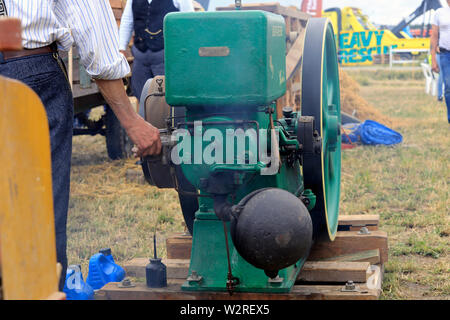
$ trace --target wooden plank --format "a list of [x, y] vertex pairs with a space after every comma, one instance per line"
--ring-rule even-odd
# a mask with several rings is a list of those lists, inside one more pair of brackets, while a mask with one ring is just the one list
[[[285, 18], [285, 31], [286, 37], [289, 37], [291, 29], [291, 22], [289, 18]], [[292, 45], [291, 41], [286, 41], [286, 52], [289, 52]]]
[[301, 64], [302, 59], [305, 35], [305, 28], [304, 30], [300, 32], [297, 38], [292, 46], [289, 51], [286, 57], [286, 78], [287, 80], [291, 79], [299, 68]]
[[[162, 263], [166, 265], [167, 271], [167, 279], [181, 279], [183, 280], [187, 278], [188, 274], [190, 259], [163, 259]], [[146, 278], [146, 267], [150, 260], [146, 258], [135, 258], [128, 262], [123, 265], [123, 269], [124, 268], [128, 277], [142, 278]]]
[[295, 99], [295, 105], [294, 110], [297, 111], [301, 110], [301, 86], [302, 88], [301, 79], [301, 70], [302, 66], [300, 66], [300, 67], [297, 73], [296, 73], [291, 81], [292, 81], [292, 90], [295, 96], [294, 101]]
[[295, 285], [290, 293], [280, 293], [276, 294], [270, 293], [244, 293], [236, 292], [231, 296], [226, 292], [188, 292], [182, 291], [180, 287], [183, 282], [179, 280], [168, 281], [168, 287], [159, 289], [147, 288], [145, 284], [140, 283], [136, 283], [134, 288], [119, 288], [117, 283], [110, 283], [101, 289], [96, 294], [95, 299], [100, 300], [376, 300], [379, 296], [379, 290], [375, 289], [370, 289], [364, 284], [358, 286], [358, 292], [342, 292], [343, 285]]
[[350, 280], [356, 283], [365, 283], [371, 274], [370, 269], [370, 262], [356, 262], [334, 261], [307, 261], [301, 271], [297, 278], [297, 281], [312, 282], [342, 282], [344, 283]]
[[294, 10], [293, 8], [289, 8], [281, 6], [280, 7], [278, 11], [278, 14], [289, 17], [295, 18], [303, 22], [303, 24], [306, 24], [307, 20], [311, 18], [311, 16], [310, 15], [299, 10]]
[[334, 242], [318, 242], [314, 244], [309, 257], [309, 260], [317, 261], [326, 258], [332, 258], [332, 257], [355, 253], [363, 251], [379, 249], [380, 251], [380, 262], [383, 264], [388, 261], [388, 245], [387, 232], [376, 230], [367, 235], [362, 235], [355, 231], [338, 231]]
[[[356, 262], [334, 261], [307, 261], [297, 279], [298, 281], [313, 282], [346, 282], [349, 280], [356, 282], [366, 282], [369, 275], [368, 270], [370, 266], [370, 262]], [[190, 259], [163, 259], [163, 263], [167, 266], [167, 279], [186, 279], [188, 275]], [[150, 261], [146, 258], [136, 258], [122, 265], [126, 272], [127, 276], [139, 278], [145, 278], [145, 270], [146, 266]]]
[[[241, 8], [241, 10], [261, 10], [279, 14], [280, 4], [277, 2], [274, 2], [270, 3], [244, 3]], [[225, 7], [216, 7], [216, 11], [227, 11], [236, 9], [234, 4], [230, 4], [229, 6]]]
[[[272, 2], [270, 3], [244, 3], [241, 8], [243, 10], [260, 10], [267, 11], [278, 14], [288, 17], [296, 18], [300, 20], [307, 21], [311, 16], [308, 14], [303, 12], [296, 8], [292, 7], [286, 7], [282, 6], [277, 2]], [[215, 11], [233, 10], [236, 5], [232, 4], [227, 7], [217, 7]]]
[[145, 266], [149, 263], [149, 259], [147, 258], [135, 258], [129, 261], [128, 261], [122, 265], [128, 277], [145, 278]]
[[379, 223], [379, 219], [380, 219], [379, 215], [340, 215], [339, 218], [339, 225], [378, 225]]
[[[189, 235], [184, 235], [178, 234], [167, 238], [168, 242], [166, 242], [168, 254], [168, 259], [188, 259], [190, 256], [190, 249], [189, 252], [189, 256], [184, 252], [189, 249], [185, 248], [187, 246], [191, 247], [192, 239]], [[380, 217], [379, 215], [340, 215], [338, 225], [341, 227], [347, 226], [356, 228], [357, 229], [352, 231], [358, 231], [362, 226], [366, 226], [373, 230], [377, 230]], [[168, 252], [172, 250], [180, 250], [183, 252], [181, 256], [177, 256], [177, 253]], [[178, 248], [179, 245], [182, 248]]]
[[163, 260], [167, 268], [167, 277], [170, 279], [176, 279], [185, 280], [188, 276], [190, 261], [190, 259], [174, 259], [170, 260]]
[[373, 250], [369, 250], [355, 253], [338, 256], [323, 259], [320, 261], [343, 261], [364, 262], [368, 262], [372, 264], [379, 264], [380, 262], [380, 253], [379, 249], [375, 249]]
[[128, 261], [122, 265], [126, 273], [127, 278], [128, 277], [141, 278], [145, 278], [146, 274], [145, 270], [146, 266], [149, 262], [149, 258], [135, 258], [129, 261]]
[[380, 219], [379, 215], [341, 215], [338, 222], [339, 230], [345, 231], [359, 231], [363, 227], [367, 227], [368, 230], [378, 230], [379, 220]]
[[[356, 282], [366, 282], [369, 275], [368, 270], [370, 263], [366, 262], [327, 261], [307, 261], [297, 279], [298, 281], [313, 282], [345, 282], [349, 280]], [[188, 275], [190, 259], [163, 259], [163, 263], [167, 266], [167, 279], [186, 279]], [[136, 258], [123, 265], [128, 277], [145, 278], [145, 272], [146, 266], [150, 261], [146, 258]]]
[[192, 237], [189, 235], [182, 235], [180, 234], [166, 239], [167, 259], [190, 259], [191, 253], [192, 241]]
[[[367, 215], [365, 219], [361, 216], [348, 216], [344, 215], [339, 217], [339, 226], [345, 226], [360, 225], [364, 224], [368, 226], [371, 233], [368, 235], [358, 235], [360, 227], [356, 227], [356, 231], [338, 231], [335, 242], [323, 242], [313, 247], [309, 260], [322, 260], [326, 258], [331, 258], [342, 255], [359, 253], [363, 251], [379, 249], [381, 263], [387, 262], [387, 235], [385, 232], [376, 230], [380, 216], [374, 215]], [[175, 235], [175, 236], [167, 238], [166, 242], [167, 254], [167, 259], [190, 259], [190, 255], [192, 243], [192, 238], [188, 235]], [[367, 240], [361, 242], [361, 237], [367, 237]], [[350, 244], [347, 248], [341, 248], [348, 243]], [[349, 243], [353, 241], [355, 243]], [[338, 250], [335, 252], [332, 250]]]

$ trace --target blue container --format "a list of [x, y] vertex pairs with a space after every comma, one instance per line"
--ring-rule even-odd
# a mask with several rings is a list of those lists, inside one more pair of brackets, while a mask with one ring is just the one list
[[125, 277], [125, 270], [114, 262], [114, 259], [111, 253], [111, 249], [103, 249], [98, 253], [92, 256], [89, 261], [89, 273], [86, 282], [95, 290], [101, 289], [105, 285], [110, 282], [118, 282], [122, 281]]
[[83, 280], [83, 276], [81, 271], [81, 267], [78, 265], [72, 265], [68, 267], [66, 274], [66, 278], [64, 287], [63, 291], [66, 295], [66, 300], [93, 300], [94, 296], [94, 291], [92, 287]]

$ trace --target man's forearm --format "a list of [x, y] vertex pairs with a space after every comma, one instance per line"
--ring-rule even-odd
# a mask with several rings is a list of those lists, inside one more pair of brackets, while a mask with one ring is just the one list
[[436, 55], [437, 51], [437, 41], [433, 41], [433, 37], [431, 40], [431, 46], [430, 51], [431, 49], [431, 55], [434, 56]]
[[432, 71], [439, 73], [440, 71], [439, 64], [438, 66], [436, 54], [438, 52], [439, 48], [438, 49], [439, 41], [439, 28], [437, 25], [433, 25], [432, 28], [432, 32], [430, 40], [431, 49], [430, 47], [431, 53], [431, 65]]
[[115, 114], [131, 140], [135, 143], [138, 148], [137, 155], [139, 156], [156, 155], [160, 153], [161, 149], [161, 144], [159, 130], [144, 120], [133, 108], [124, 88], [123, 82], [120, 78], [119, 80], [96, 80], [99, 89], [105, 99]]
[[431, 53], [432, 59], [435, 59], [438, 48], [439, 36], [439, 30], [437, 26], [433, 26], [432, 28], [432, 32], [430, 40], [431, 48]]
[[435, 64], [437, 64], [436, 53], [437, 52], [436, 49], [437, 49], [436, 46], [431, 45], [431, 62], [432, 66]]
[[123, 82], [121, 79], [117, 80], [103, 80], [97, 79], [96, 82], [98, 86], [101, 93], [112, 109], [119, 120], [123, 128], [126, 130], [137, 120], [138, 116], [132, 106], [130, 100], [125, 91]]

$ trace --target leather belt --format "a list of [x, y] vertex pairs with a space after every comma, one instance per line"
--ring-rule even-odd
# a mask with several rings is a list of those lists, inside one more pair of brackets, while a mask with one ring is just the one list
[[50, 53], [55, 52], [56, 52], [56, 47], [53, 45], [49, 45], [47, 46], [34, 49], [26, 49], [14, 51], [8, 51], [0, 52], [3, 56], [4, 61], [15, 58], [19, 58], [33, 55]]
[[444, 49], [446, 48], [439, 47], [440, 54], [441, 53], [450, 53], [450, 50]]

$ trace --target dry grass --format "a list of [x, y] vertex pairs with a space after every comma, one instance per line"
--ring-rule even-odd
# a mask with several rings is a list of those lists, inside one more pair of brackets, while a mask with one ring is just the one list
[[100, 136], [74, 137], [72, 164], [71, 198], [69, 209], [68, 234], [68, 256], [70, 264], [74, 263], [81, 264], [84, 274], [87, 274], [88, 259], [101, 248], [110, 247], [116, 260], [122, 262], [129, 260], [137, 256], [149, 257], [153, 255], [152, 244], [152, 238], [156, 222], [159, 223], [158, 241], [159, 255], [165, 255], [165, 245], [164, 238], [167, 233], [180, 232], [184, 231], [183, 220], [179, 207], [177, 193], [171, 190], [161, 190], [148, 185], [127, 182], [125, 175], [128, 168], [139, 169], [134, 160], [110, 161], [107, 157], [104, 138]]
[[[393, 121], [393, 127], [404, 135], [404, 143], [396, 147], [361, 147], [344, 151], [343, 163], [341, 210], [345, 214], [379, 214], [381, 218], [381, 228], [388, 232], [390, 247], [383, 288], [382, 299], [450, 299], [450, 259], [448, 254], [450, 227], [449, 215], [450, 211], [449, 189], [450, 177], [450, 138], [444, 105], [423, 93], [423, 81], [414, 77], [403, 79], [360, 71], [355, 78], [360, 79], [360, 94], [379, 114]], [[171, 190], [160, 190], [150, 186], [128, 183], [125, 178], [127, 168], [138, 168], [133, 160], [111, 162], [107, 158], [103, 137], [91, 137], [74, 137], [74, 145], [70, 208], [68, 226], [68, 249], [69, 263], [80, 263], [86, 277], [88, 258], [103, 247], [111, 247], [117, 262], [122, 263], [134, 257], [150, 257], [152, 253], [152, 235], [156, 221], [160, 222], [158, 234], [160, 255], [164, 255], [164, 237], [171, 233], [184, 231], [176, 193]]]
[[343, 156], [342, 202], [341, 209], [347, 214], [369, 213], [381, 215], [381, 228], [389, 233], [390, 260], [386, 266], [385, 278], [382, 297], [386, 299], [407, 299], [450, 298], [450, 259], [448, 255], [449, 248], [450, 214], [449, 186], [450, 182], [450, 167], [448, 159], [450, 152], [449, 126], [446, 120], [445, 105], [424, 94], [424, 80], [408, 80], [370, 79], [370, 85], [361, 87], [361, 95], [375, 107], [393, 121], [393, 127], [403, 135], [404, 141], [401, 145], [393, 148], [381, 147], [361, 147], [346, 151]]
[[344, 70], [340, 70], [341, 103], [341, 110], [346, 113], [354, 116], [361, 120], [365, 120], [370, 119], [382, 123], [387, 126], [392, 126], [392, 120], [370, 104], [360, 94], [360, 85], [351, 77]]

